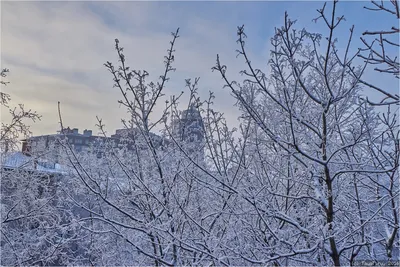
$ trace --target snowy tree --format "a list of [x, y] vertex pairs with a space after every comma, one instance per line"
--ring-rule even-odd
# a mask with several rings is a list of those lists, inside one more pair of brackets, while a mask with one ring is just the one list
[[3, 80], [7, 75], [9, 71], [8, 69], [2, 69], [0, 75], [2, 79], [0, 83], [2, 87], [2, 92], [0, 92], [0, 108], [8, 109], [10, 116], [10, 120], [7, 124], [4, 119], [1, 124], [0, 141], [0, 149], [1, 153], [6, 153], [10, 151], [14, 151], [18, 148], [19, 138], [24, 137], [28, 137], [31, 133], [30, 128], [27, 124], [27, 121], [33, 121], [40, 120], [40, 115], [30, 109], [26, 110], [23, 104], [19, 104], [18, 107], [9, 107], [10, 102], [11, 98], [10, 94], [4, 92], [3, 89], [9, 82]]
[[[28, 137], [31, 133], [27, 123], [41, 118], [35, 111], [26, 110], [21, 103], [18, 108], [9, 108], [11, 98], [9, 94], [1, 92], [1, 106], [9, 109], [11, 117], [9, 124], [3, 121], [0, 135], [1, 173], [1, 265], [50, 265], [77, 262], [71, 257], [66, 259], [65, 254], [73, 256], [67, 253], [71, 249], [70, 242], [72, 238], [73, 227], [65, 222], [66, 218], [70, 215], [69, 210], [60, 208], [60, 204], [66, 205], [58, 189], [60, 175], [46, 171], [41, 164], [40, 160], [47, 151], [39, 151], [28, 156], [17, 151], [20, 137]], [[3, 78], [9, 70], [4, 69], [1, 74]], [[8, 83], [2, 80], [2, 87]]]
[[[271, 42], [273, 48], [270, 61], [271, 74], [268, 78], [261, 70], [254, 67], [246, 52], [244, 27], [238, 27], [238, 53], [245, 61], [247, 68], [240, 73], [247, 78], [241, 83], [229, 81], [227, 69], [218, 58], [214, 70], [218, 71], [239, 103], [244, 116], [251, 119], [257, 130], [254, 137], [256, 145], [251, 154], [260, 154], [253, 169], [259, 170], [254, 176], [259, 176], [260, 185], [248, 188], [250, 203], [264, 225], [265, 240], [261, 242], [264, 253], [258, 255], [247, 249], [237, 253], [243, 257], [248, 252], [247, 260], [260, 264], [270, 262], [286, 265], [299, 264], [318, 264], [339, 266], [345, 262], [352, 264], [357, 256], [374, 258], [369, 247], [382, 243], [382, 232], [373, 229], [384, 229], [390, 223], [387, 240], [383, 247], [389, 257], [398, 226], [398, 150], [398, 128], [396, 119], [383, 119], [360, 99], [361, 81], [364, 67], [352, 67], [353, 59], [357, 56], [349, 53], [353, 32], [352, 27], [344, 55], [340, 57], [335, 36], [335, 30], [343, 19], [335, 14], [337, 1], [333, 1], [330, 17], [326, 11], [326, 4], [319, 11], [320, 18], [327, 27], [326, 42], [322, 35], [294, 29], [294, 22], [285, 15], [284, 27], [278, 28]], [[383, 214], [378, 221], [377, 213], [386, 209], [393, 211]], [[380, 192], [385, 191], [385, 202], [372, 188]], [[387, 155], [387, 161], [380, 159], [383, 154]]]
[[[371, 5], [364, 7], [364, 8], [373, 12], [379, 12], [385, 14], [387, 21], [392, 20], [394, 24], [390, 29], [372, 29], [366, 30], [361, 38], [365, 48], [360, 49], [364, 52], [366, 52], [359, 55], [362, 58], [370, 65], [375, 66], [374, 70], [382, 74], [383, 77], [389, 78], [394, 76], [397, 79], [399, 79], [399, 72], [400, 68], [398, 55], [399, 41], [398, 37], [400, 32], [398, 24], [400, 17], [400, 2], [397, 0], [392, 0], [390, 1], [371, 1]], [[360, 79], [361, 83], [379, 92], [385, 96], [380, 102], [369, 102], [372, 104], [379, 105], [398, 104], [400, 100], [400, 96], [397, 94], [393, 94], [391, 88], [384, 88], [366, 79]]]
[[[119, 133], [119, 139], [101, 138], [87, 151], [77, 152], [61, 130], [59, 138], [48, 146], [39, 146], [25, 162], [30, 168], [3, 169], [2, 190], [2, 264], [13, 265], [31, 264], [60, 265], [254, 265], [295, 266], [302, 265], [354, 265], [360, 260], [384, 260], [398, 257], [399, 221], [399, 131], [395, 95], [383, 101], [385, 110], [375, 108], [374, 103], [363, 99], [364, 89], [371, 87], [365, 80], [364, 69], [376, 59], [378, 63], [397, 65], [389, 57], [385, 63], [379, 58], [372, 45], [367, 45], [371, 55], [366, 58], [361, 50], [352, 54], [353, 27], [342, 52], [335, 33], [345, 18], [337, 15], [337, 0], [320, 8], [316, 21], [326, 26], [326, 32], [315, 33], [295, 28], [295, 23], [285, 14], [283, 26], [275, 29], [267, 74], [253, 65], [246, 49], [246, 35], [243, 26], [238, 28], [238, 55], [245, 63], [241, 82], [231, 80], [227, 68], [219, 57], [213, 70], [218, 72], [236, 100], [240, 115], [237, 128], [231, 128], [224, 116], [214, 106], [216, 99], [212, 91], [207, 99], [200, 99], [198, 92], [199, 78], [186, 80], [186, 92], [190, 95], [185, 110], [181, 111], [181, 94], [170, 98], [163, 103], [166, 85], [173, 67], [178, 30], [174, 32], [164, 62], [164, 71], [158, 80], [151, 81], [148, 71], [131, 70], [119, 41], [115, 40], [118, 66], [108, 61], [105, 65], [121, 98], [119, 102], [127, 111], [130, 119], [121, 121], [125, 128]], [[54, 154], [61, 169], [56, 174], [40, 167], [40, 161], [54, 161]], [[98, 130], [103, 137], [107, 137], [103, 121], [98, 119]], [[5, 144], [16, 142], [18, 134], [3, 139]], [[364, 66], [355, 66], [358, 55], [365, 59]], [[386, 10], [386, 6], [373, 2], [379, 9]], [[62, 113], [59, 107], [60, 123], [63, 130]], [[10, 99], [2, 95], [3, 103]]]

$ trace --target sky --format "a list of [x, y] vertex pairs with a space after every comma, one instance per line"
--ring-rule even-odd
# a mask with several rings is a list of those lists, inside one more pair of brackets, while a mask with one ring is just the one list
[[[122, 128], [121, 118], [127, 118], [126, 110], [116, 102], [122, 97], [113, 85], [112, 77], [103, 65], [107, 61], [118, 63], [114, 40], [118, 38], [124, 49], [128, 65], [133, 69], [147, 70], [154, 81], [163, 73], [163, 61], [171, 39], [171, 32], [180, 27], [180, 36], [177, 41], [174, 66], [177, 70], [171, 75], [164, 92], [167, 98], [185, 91], [182, 105], [189, 95], [185, 87], [185, 79], [200, 77], [199, 94], [204, 100], [210, 90], [215, 93], [215, 109], [225, 114], [229, 124], [234, 127], [240, 112], [233, 106], [235, 102], [228, 89], [223, 89], [223, 82], [219, 74], [211, 71], [218, 53], [222, 63], [228, 66], [228, 77], [240, 80], [244, 78], [238, 74], [245, 64], [242, 58], [236, 58], [236, 27], [245, 24], [248, 51], [253, 64], [266, 71], [271, 39], [275, 27], [282, 26], [285, 10], [292, 19], [297, 19], [296, 28], [306, 27], [308, 31], [321, 33], [326, 36], [328, 32], [322, 21], [316, 23], [311, 20], [318, 16], [317, 9], [323, 7], [323, 2], [317, 1], [225, 1], [221, 2], [205, 1], [156, 2], [152, 1], [124, 1], [120, 2], [90, 1], [58, 2], [54, 1], [34, 2], [7, 2], [1, 1], [1, 67], [11, 69], [6, 80], [11, 83], [1, 89], [10, 94], [14, 105], [21, 103], [42, 115], [42, 120], [30, 125], [34, 135], [51, 134], [60, 129], [56, 102], [60, 101], [64, 125], [82, 130], [91, 128], [94, 134], [98, 132], [95, 126], [97, 116], [103, 119], [109, 134], [113, 134], [117, 128]], [[346, 19], [341, 25], [336, 35], [342, 48], [346, 44], [350, 26], [355, 25], [353, 48], [362, 46], [358, 38], [364, 30], [387, 28], [399, 24], [396, 20], [388, 20], [386, 15], [362, 9], [370, 2], [360, 1], [340, 1], [338, 7], [337, 14], [343, 14]], [[398, 90], [397, 81], [392, 79], [384, 79], [372, 70], [367, 70], [368, 78]], [[4, 123], [8, 118], [6, 110], [2, 109], [1, 119]], [[155, 115], [162, 110], [162, 104], [156, 107]], [[370, 93], [371, 98], [380, 96]], [[329, 1], [326, 8], [332, 8]]]

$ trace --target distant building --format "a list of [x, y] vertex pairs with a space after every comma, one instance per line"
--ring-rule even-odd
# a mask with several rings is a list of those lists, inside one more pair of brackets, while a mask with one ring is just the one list
[[[85, 129], [83, 133], [79, 133], [79, 129], [67, 127], [57, 133], [53, 134], [37, 136], [33, 136], [22, 141], [22, 153], [28, 156], [32, 154], [41, 152], [54, 153], [51, 157], [57, 162], [61, 146], [59, 141], [67, 139], [75, 153], [86, 152], [96, 153], [99, 158], [103, 155], [106, 144], [116, 148], [120, 148], [124, 147], [128, 150], [133, 150], [138, 147], [144, 149], [148, 148], [148, 137], [152, 141], [152, 145], [158, 148], [162, 147], [171, 143], [172, 141], [150, 132], [149, 136], [144, 136], [142, 132], [137, 128], [117, 129], [115, 133], [109, 137], [99, 136], [92, 135], [92, 130]], [[189, 154], [196, 153], [204, 154], [204, 127], [202, 118], [200, 113], [194, 105], [191, 105], [189, 109], [183, 111], [180, 117], [172, 121], [173, 133], [176, 138], [186, 144], [186, 150]]]
[[[68, 127], [55, 134], [35, 136], [22, 140], [22, 153], [29, 156], [34, 153], [49, 152], [49, 147], [52, 146], [51, 152], [54, 153], [53, 158], [57, 161], [57, 157], [59, 153], [60, 143], [56, 141], [68, 139], [68, 142], [76, 153], [85, 152], [89, 152], [96, 153], [98, 157], [101, 157], [104, 152], [106, 144], [116, 148], [126, 147], [127, 150], [132, 150], [136, 147], [142, 147], [144, 150], [147, 146], [139, 129], [135, 128], [129, 129], [117, 129], [115, 134], [111, 135], [111, 137], [97, 136], [93, 135], [91, 130], [84, 129], [83, 133], [79, 133], [79, 129], [75, 128], [71, 129]], [[164, 144], [166, 140], [159, 136], [151, 132], [149, 136], [153, 142], [153, 144], [157, 149]]]
[[204, 127], [203, 120], [199, 111], [193, 103], [188, 109], [183, 111], [180, 117], [176, 118], [172, 123], [172, 129], [174, 137], [186, 144], [187, 148], [187, 152], [191, 155], [200, 154], [200, 158], [204, 159]]
[[199, 111], [198, 111], [194, 105], [190, 105], [189, 109], [183, 111], [180, 117], [173, 121], [173, 130], [176, 136], [177, 136], [183, 141], [194, 143], [198, 143], [203, 142], [204, 138], [204, 132], [203, 127], [204, 129], [203, 121]]
[[[112, 138], [116, 141], [118, 145], [126, 145], [129, 151], [137, 147], [142, 147], [140, 148], [145, 149], [148, 147], [146, 142], [142, 142], [144, 141], [143, 134], [138, 128], [127, 128], [123, 129], [117, 129], [114, 135], [111, 135], [111, 139]], [[164, 146], [164, 145], [170, 143], [165, 139], [158, 135], [151, 132], [149, 133], [149, 137], [151, 140], [153, 145], [157, 148]]]
[[84, 129], [82, 135], [77, 128], [70, 129], [68, 126], [61, 131], [55, 134], [35, 136], [22, 140], [22, 151], [25, 155], [29, 155], [35, 152], [43, 151], [53, 145], [56, 152], [59, 148], [59, 144], [55, 140], [62, 140], [67, 139], [72, 146], [75, 152], [87, 151], [91, 148], [98, 147], [102, 142], [107, 140], [112, 141], [116, 138], [111, 138], [92, 135], [92, 131]]

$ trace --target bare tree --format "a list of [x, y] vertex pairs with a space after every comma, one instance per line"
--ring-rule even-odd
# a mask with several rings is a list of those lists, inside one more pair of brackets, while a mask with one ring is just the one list
[[[0, 139], [0, 152], [5, 153], [12, 151], [16, 149], [18, 145], [20, 137], [28, 137], [31, 133], [30, 128], [26, 121], [33, 121], [40, 120], [41, 116], [34, 111], [30, 109], [26, 109], [23, 104], [19, 104], [18, 107], [9, 108], [9, 103], [10, 103], [11, 99], [10, 95], [4, 92], [0, 92], [0, 105], [10, 109], [9, 112], [11, 117], [11, 121], [7, 123], [3, 120], [1, 124]], [[1, 78], [4, 78], [9, 71], [8, 69], [3, 69], [1, 72]], [[8, 84], [10, 82], [7, 82], [2, 79], [1, 84], [2, 87]]]
[[[70, 243], [72, 236], [67, 233], [72, 229], [69, 224], [65, 224], [65, 218], [69, 216], [69, 210], [58, 207], [60, 202], [65, 204], [57, 189], [59, 175], [43, 171], [40, 165], [40, 159], [48, 152], [32, 153], [29, 157], [17, 151], [20, 137], [28, 137], [31, 133], [27, 120], [35, 122], [41, 116], [31, 110], [26, 110], [21, 103], [18, 108], [9, 108], [11, 98], [9, 94], [1, 92], [1, 106], [8, 108], [11, 116], [11, 122], [7, 123], [3, 120], [0, 133], [1, 177], [1, 265], [48, 265], [61, 264], [64, 254], [71, 248]], [[8, 70], [4, 69], [1, 73], [1, 78], [5, 77]], [[1, 80], [2, 87], [9, 83]], [[74, 263], [71, 257], [67, 262]]]
[[[270, 63], [271, 73], [270, 79], [260, 70], [254, 67], [245, 49], [245, 34], [244, 27], [238, 27], [238, 53], [245, 61], [247, 69], [241, 72], [245, 79], [242, 84], [229, 80], [226, 66], [221, 64], [219, 57], [213, 70], [218, 71], [239, 103], [244, 116], [249, 117], [263, 134], [256, 151], [270, 150], [279, 159], [285, 159], [286, 164], [280, 165], [275, 163], [273, 157], [264, 152], [257, 161], [262, 165], [259, 180], [273, 181], [260, 187], [271, 195], [282, 198], [285, 205], [292, 206], [292, 210], [283, 209], [277, 200], [275, 205], [268, 205], [263, 201], [270, 198], [255, 190], [247, 190], [262, 198], [249, 197], [252, 206], [266, 227], [266, 238], [263, 248], [268, 253], [258, 256], [253, 250], [247, 259], [254, 263], [278, 262], [287, 265], [311, 262], [339, 266], [348, 259], [351, 264], [361, 249], [364, 257], [372, 257], [367, 251], [367, 247], [383, 240], [378, 238], [366, 228], [373, 228], [373, 219], [377, 216], [376, 212], [388, 207], [392, 201], [394, 207], [398, 207], [397, 199], [399, 192], [398, 187], [390, 192], [380, 206], [369, 206], [370, 212], [364, 215], [365, 207], [356, 204], [370, 201], [362, 179], [372, 174], [387, 182], [386, 175], [394, 174], [398, 166], [398, 155], [396, 151], [398, 139], [389, 136], [396, 126], [384, 127], [380, 128], [381, 132], [376, 130], [378, 116], [359, 99], [360, 83], [365, 67], [352, 67], [353, 59], [358, 55], [349, 55], [353, 31], [351, 27], [344, 56], [339, 56], [335, 38], [335, 31], [343, 18], [336, 15], [337, 1], [333, 1], [331, 14], [327, 15], [326, 4], [318, 12], [327, 29], [327, 37], [325, 42], [321, 34], [313, 34], [303, 30], [294, 29], [294, 22], [290, 20], [286, 13], [283, 27], [276, 29], [276, 33], [271, 42], [273, 46]], [[378, 136], [386, 136], [383, 142], [390, 142], [380, 145], [380, 153], [387, 149], [391, 150], [391, 164], [376, 165], [373, 161], [378, 160], [375, 154], [365, 150], [372, 142], [376, 144]], [[385, 220], [397, 221], [397, 216], [393, 214], [380, 221], [382, 227]], [[357, 198], [351, 198], [352, 190], [356, 190]], [[390, 236], [396, 235], [397, 223]], [[304, 215], [296, 219], [295, 213], [300, 213]], [[275, 172], [264, 166], [274, 166]], [[284, 185], [287, 180], [287, 185], [279, 189], [278, 184]], [[304, 254], [309, 256], [306, 261]]]
[[[184, 81], [189, 97], [185, 111], [179, 111], [182, 93], [163, 102], [166, 84], [173, 67], [178, 30], [174, 32], [164, 62], [164, 71], [158, 80], [152, 82], [147, 71], [131, 70], [119, 41], [115, 40], [118, 65], [109, 62], [105, 64], [121, 97], [119, 103], [126, 108], [130, 119], [122, 121], [124, 128], [117, 143], [112, 139], [102, 138], [87, 151], [78, 153], [64, 135], [60, 105], [60, 137], [51, 146], [33, 154], [32, 159], [52, 159], [53, 154], [58, 154], [58, 163], [65, 167], [60, 179], [41, 179], [50, 176], [37, 172], [9, 171], [7, 195], [2, 193], [2, 219], [5, 226], [18, 221], [18, 227], [8, 227], [2, 247], [7, 253], [6, 264], [164, 265], [275, 265], [354, 265], [358, 259], [372, 260], [393, 257], [398, 246], [399, 229], [399, 127], [393, 98], [384, 102], [388, 111], [379, 113], [360, 96], [367, 84], [363, 79], [364, 71], [373, 58], [365, 58], [364, 66], [354, 66], [354, 60], [360, 53], [351, 54], [353, 26], [346, 41], [344, 53], [339, 53], [336, 31], [344, 18], [337, 15], [337, 0], [327, 7], [326, 3], [318, 12], [317, 22], [325, 24], [326, 32], [322, 34], [295, 28], [295, 23], [285, 14], [283, 26], [275, 29], [275, 34], [271, 40], [270, 72], [268, 76], [253, 65], [246, 49], [246, 35], [243, 26], [238, 28], [238, 53], [245, 63], [241, 81], [232, 81], [219, 56], [213, 70], [218, 72], [231, 92], [241, 113], [238, 128], [230, 128], [223, 114], [214, 107], [215, 96], [211, 91], [207, 100], [198, 96], [199, 78]], [[103, 121], [98, 118], [99, 133], [107, 137]], [[46, 181], [57, 181], [57, 187], [50, 186]], [[7, 95], [2, 95], [3, 102], [9, 102]], [[44, 233], [45, 239], [37, 238]]]
[[[393, 18], [396, 23], [389, 29], [374, 29], [366, 30], [361, 38], [361, 40], [366, 47], [360, 50], [366, 52], [365, 54], [361, 53], [359, 56], [365, 60], [370, 65], [375, 66], [374, 70], [383, 74], [392, 75], [397, 79], [399, 79], [399, 73], [400, 69], [398, 53], [399, 45], [399, 34], [400, 32], [398, 24], [400, 19], [400, 2], [397, 0], [391, 0], [389, 1], [371, 1], [371, 6], [364, 7], [365, 9], [376, 12], [385, 13], [388, 19]], [[360, 79], [361, 83], [383, 94], [384, 98], [379, 102], [369, 102], [372, 104], [379, 105], [398, 104], [400, 100], [399, 94], [393, 93], [393, 88], [382, 88], [371, 82], [365, 79]], [[372, 37], [373, 39], [371, 42], [368, 37]]]

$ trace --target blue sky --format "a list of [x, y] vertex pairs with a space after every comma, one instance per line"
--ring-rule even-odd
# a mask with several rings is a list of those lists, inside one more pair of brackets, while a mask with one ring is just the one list
[[[273, 34], [275, 27], [282, 25], [285, 10], [292, 19], [297, 19], [297, 28], [305, 27], [312, 32], [328, 33], [321, 20], [317, 24], [311, 20], [318, 16], [316, 9], [322, 7], [323, 3], [319, 1], [209, 2], [135, 2], [131, 1], [119, 2], [79, 2], [1, 2], [2, 41], [1, 56], [1, 65], [12, 70], [7, 80], [11, 82], [4, 90], [10, 93], [16, 103], [24, 103], [28, 107], [36, 110], [43, 116], [43, 120], [31, 126], [35, 134], [51, 133], [58, 130], [57, 101], [61, 101], [63, 110], [64, 123], [73, 127], [93, 129], [95, 133], [96, 115], [103, 118], [110, 134], [121, 127], [120, 118], [126, 117], [126, 111], [118, 106], [119, 93], [112, 87], [112, 79], [102, 64], [107, 61], [117, 62], [114, 50], [114, 38], [120, 39], [131, 68], [146, 69], [156, 78], [161, 74], [163, 57], [169, 44], [170, 32], [180, 27], [180, 37], [177, 42], [175, 59], [177, 71], [173, 73], [165, 91], [167, 95], [177, 94], [184, 89], [184, 78], [201, 77], [199, 89], [201, 97], [206, 97], [210, 89], [216, 93], [215, 107], [226, 114], [229, 122], [233, 125], [239, 115], [227, 90], [221, 88], [223, 84], [218, 74], [210, 72], [218, 52], [223, 63], [227, 65], [230, 76], [240, 78], [237, 74], [243, 64], [242, 59], [236, 59], [236, 26], [244, 24], [247, 30], [249, 52], [254, 64], [265, 69], [269, 53], [269, 41]], [[363, 6], [371, 4], [365, 1], [343, 1], [339, 3], [337, 13], [345, 15], [346, 20], [339, 29], [336, 36], [344, 46], [348, 36], [351, 25], [355, 24], [354, 43], [355, 48], [360, 46], [359, 36], [366, 29], [385, 29], [397, 24], [397, 21], [388, 21], [386, 16], [379, 13], [364, 10]], [[383, 83], [397, 89], [397, 81], [385, 78]], [[368, 76], [375, 81], [380, 76], [369, 70]], [[8, 118], [3, 109], [2, 119]], [[331, 2], [326, 7], [331, 9]]]

